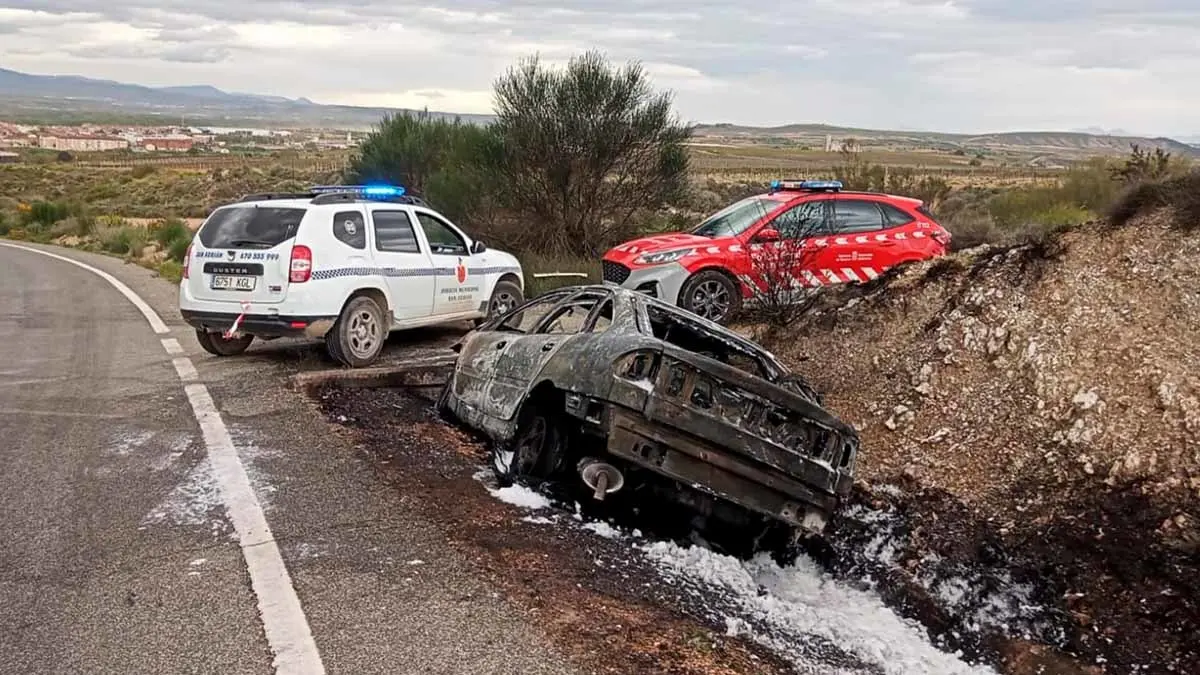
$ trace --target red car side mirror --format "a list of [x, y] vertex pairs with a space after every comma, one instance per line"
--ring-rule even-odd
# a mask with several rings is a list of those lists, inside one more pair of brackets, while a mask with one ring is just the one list
[[778, 230], [771, 228], [764, 228], [758, 232], [756, 236], [754, 237], [755, 241], [766, 242], [773, 242], [781, 240], [781, 236]]

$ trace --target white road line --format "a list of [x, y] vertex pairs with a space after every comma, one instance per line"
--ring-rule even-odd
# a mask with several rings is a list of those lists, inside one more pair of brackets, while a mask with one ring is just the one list
[[[206, 387], [197, 382], [199, 374], [175, 338], [163, 338], [162, 346], [173, 358], [173, 364], [181, 380], [206, 444], [208, 458], [220, 487], [226, 511], [237, 532], [266, 636], [274, 655], [273, 666], [278, 674], [323, 674], [325, 670], [304, 612], [263, 512], [227, 428]], [[40, 254], [70, 263], [104, 278], [137, 307], [157, 334], [169, 334], [169, 328], [146, 302], [124, 284], [108, 273], [70, 258], [29, 247], [0, 243], [0, 245]]]

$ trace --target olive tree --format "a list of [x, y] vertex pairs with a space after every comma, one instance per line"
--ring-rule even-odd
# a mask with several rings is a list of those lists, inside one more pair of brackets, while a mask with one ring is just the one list
[[678, 197], [686, 187], [688, 160], [685, 145], [693, 130], [674, 117], [671, 94], [654, 91], [644, 68], [634, 61], [618, 68], [610, 64], [599, 52], [591, 51], [571, 59], [564, 69], [546, 68], [535, 55], [508, 70], [495, 84], [495, 133], [500, 142], [499, 169], [503, 179], [500, 197], [519, 219], [525, 246], [550, 254], [596, 256], [612, 243], [633, 234], [637, 215]]

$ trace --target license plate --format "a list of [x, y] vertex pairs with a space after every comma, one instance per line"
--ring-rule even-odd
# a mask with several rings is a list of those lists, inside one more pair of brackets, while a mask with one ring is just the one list
[[213, 275], [211, 282], [211, 288], [215, 290], [253, 291], [255, 289], [257, 278], [252, 276], [230, 275]]

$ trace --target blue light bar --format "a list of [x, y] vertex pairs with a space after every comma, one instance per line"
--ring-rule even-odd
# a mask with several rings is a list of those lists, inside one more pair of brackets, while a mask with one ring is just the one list
[[777, 192], [783, 190], [820, 191], [839, 191], [843, 188], [843, 184], [839, 181], [835, 180], [807, 180], [777, 179], [771, 181], [770, 186], [771, 193]]
[[356, 193], [368, 198], [377, 198], [396, 197], [404, 195], [406, 191], [404, 187], [380, 184], [374, 185], [338, 185], [314, 186], [310, 188], [310, 192], [316, 194], [339, 193]]

